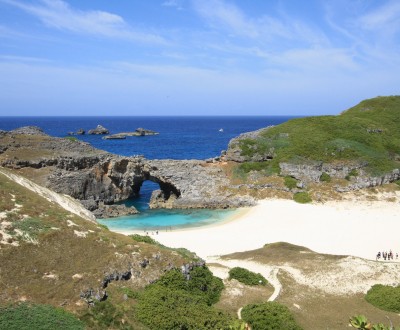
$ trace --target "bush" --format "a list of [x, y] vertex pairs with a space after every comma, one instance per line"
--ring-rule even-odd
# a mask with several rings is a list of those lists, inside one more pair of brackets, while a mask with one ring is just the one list
[[297, 192], [299, 193], [295, 193], [293, 197], [294, 201], [298, 202], [296, 203], [303, 203], [301, 204], [310, 203], [313, 201], [307, 192]]
[[296, 188], [297, 186], [297, 180], [295, 178], [288, 176], [287, 175], [284, 179], [284, 183], [287, 188], [292, 189]]
[[252, 272], [246, 269], [239, 267], [233, 267], [229, 272], [229, 279], [235, 279], [244, 284], [253, 286], [256, 285], [266, 285], [268, 282], [261, 274]]
[[127, 329], [125, 330], [132, 329], [130, 325], [126, 323], [123, 317], [123, 311], [118, 307], [114, 305], [108, 300], [96, 303], [93, 307], [87, 310], [87, 311], [81, 318], [90, 328], [97, 329]]
[[352, 169], [349, 173], [350, 174], [346, 175], [345, 179], [349, 181], [350, 181], [351, 177], [357, 177], [359, 175], [357, 170], [356, 169]]
[[153, 330], [160, 330], [191, 329], [195, 330], [212, 329], [227, 329], [231, 321], [228, 316], [207, 305], [202, 297], [183, 290], [175, 290], [159, 285], [150, 285], [142, 294], [136, 306], [136, 315], [138, 320]]
[[134, 235], [130, 235], [131, 238], [137, 242], [142, 242], [150, 244], [157, 245], [158, 243], [158, 242], [149, 236], [145, 236], [137, 234], [132, 234]]
[[325, 172], [323, 172], [320, 177], [320, 181], [323, 182], [330, 182], [331, 180], [331, 179], [330, 175]]
[[260, 304], [251, 304], [244, 307], [241, 314], [243, 319], [250, 324], [252, 330], [279, 330], [283, 329], [288, 330], [301, 330], [301, 326], [297, 325], [291, 313], [287, 307], [278, 303], [274, 302], [267, 302]]
[[139, 295], [136, 307], [136, 315], [139, 321], [140, 321], [151, 329], [163, 330], [172, 329], [227, 329], [232, 320], [226, 315], [214, 309], [211, 305], [219, 300], [220, 294], [223, 288], [222, 280], [213, 276], [211, 272], [205, 267], [196, 267], [191, 271], [189, 280], [178, 270], [172, 270], [166, 273], [156, 282], [150, 285]]
[[85, 328], [84, 324], [72, 314], [67, 312], [62, 309], [47, 305], [22, 303], [17, 305], [11, 305], [4, 307], [0, 307], [0, 329], [17, 330], [29, 330], [33, 329], [42, 330], [62, 329], [71, 330], [77, 330]]
[[381, 309], [387, 311], [398, 313], [400, 312], [400, 286], [394, 287], [377, 284], [377, 285], [372, 286], [370, 290], [366, 294], [365, 298], [368, 302], [376, 307]]
[[73, 142], [78, 142], [79, 140], [75, 137], [69, 136], [64, 138], [66, 139]]

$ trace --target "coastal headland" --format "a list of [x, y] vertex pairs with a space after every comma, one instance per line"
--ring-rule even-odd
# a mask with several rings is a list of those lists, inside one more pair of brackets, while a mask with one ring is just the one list
[[[134, 308], [142, 305], [159, 289], [157, 282], [162, 276], [183, 276], [185, 281], [198, 271], [206, 273], [205, 261], [214, 274], [223, 278], [226, 287], [217, 306], [234, 317], [241, 316], [242, 307], [251, 303], [276, 300], [288, 307], [304, 329], [324, 328], [328, 323], [331, 329], [342, 329], [348, 326], [348, 316], [366, 312], [377, 322], [387, 322], [386, 315], [398, 325], [400, 318], [395, 312], [383, 311], [362, 299], [372, 285], [398, 286], [400, 282], [399, 245], [398, 241], [400, 205], [399, 165], [400, 159], [399, 96], [368, 100], [338, 116], [294, 119], [284, 124], [241, 135], [231, 141], [221, 156], [207, 160], [148, 160], [142, 157], [123, 157], [102, 151], [74, 138], [53, 138], [36, 127], [26, 127], [10, 131], [0, 131], [1, 199], [1, 262], [0, 283], [3, 301], [21, 301], [44, 302], [71, 310], [94, 329], [100, 323], [95, 309], [87, 309], [90, 304], [116, 310], [120, 328], [126, 321], [135, 329], [150, 321], [146, 313]], [[157, 183], [160, 189], [153, 192], [150, 202], [151, 208], [240, 208], [233, 217], [216, 225], [199, 228], [175, 229], [150, 233], [121, 231], [125, 234], [141, 234], [129, 236], [111, 232], [94, 221], [93, 214], [98, 217], [119, 216], [136, 210], [117, 203], [136, 197], [146, 179]], [[272, 286], [257, 291], [229, 278], [229, 269], [242, 267], [263, 275]], [[377, 253], [391, 252], [394, 258], [375, 261]], [[156, 310], [160, 305], [160, 295], [156, 296], [149, 310]], [[210, 315], [216, 310], [208, 309], [201, 315]], [[86, 209], [67, 196], [71, 196], [80, 202]], [[207, 307], [197, 304], [193, 310]], [[223, 322], [223, 315], [219, 314], [218, 322]]]

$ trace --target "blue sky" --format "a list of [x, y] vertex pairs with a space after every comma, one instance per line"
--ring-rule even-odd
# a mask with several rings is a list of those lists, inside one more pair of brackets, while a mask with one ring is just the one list
[[400, 1], [395, 0], [173, 0], [63, 1], [59, 0], [0, 0], [0, 115], [262, 115], [302, 115], [337, 114], [364, 99], [382, 95], [400, 94]]

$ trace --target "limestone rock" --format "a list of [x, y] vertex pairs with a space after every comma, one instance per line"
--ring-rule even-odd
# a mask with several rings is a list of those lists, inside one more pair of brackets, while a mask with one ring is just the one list
[[42, 129], [36, 126], [25, 126], [27, 127], [23, 127], [15, 129], [9, 132], [12, 134], [16, 134], [35, 135], [46, 135]]
[[122, 139], [126, 139], [126, 135], [123, 133], [116, 133], [118, 134], [109, 135], [102, 138], [103, 139], [107, 140]]
[[256, 153], [252, 156], [242, 155], [242, 151], [240, 147], [241, 142], [247, 139], [258, 139], [259, 135], [274, 126], [271, 126], [254, 131], [241, 134], [237, 137], [230, 140], [227, 150], [221, 153], [221, 159], [228, 161], [241, 162], [250, 161], [255, 162], [264, 161], [273, 158], [274, 154], [274, 150], [273, 149], [265, 151], [265, 153], [263, 154]]
[[124, 205], [120, 205], [116, 204], [118, 205], [101, 205], [92, 212], [96, 217], [97, 218], [111, 218], [129, 215], [138, 214], [139, 212], [136, 208], [132, 207], [128, 207]]
[[101, 125], [99, 125], [94, 129], [92, 129], [88, 131], [88, 134], [91, 135], [98, 135], [109, 134], [109, 130], [105, 128]]

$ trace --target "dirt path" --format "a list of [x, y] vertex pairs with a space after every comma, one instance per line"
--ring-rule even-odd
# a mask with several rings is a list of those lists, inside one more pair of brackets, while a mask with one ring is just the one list
[[[272, 286], [273, 286], [274, 290], [273, 294], [269, 297], [268, 301], [273, 301], [279, 296], [282, 286], [277, 276], [279, 271], [279, 267], [270, 266], [251, 261], [239, 260], [232, 259], [228, 260], [221, 259], [217, 257], [214, 257], [207, 260], [208, 263], [217, 263], [227, 268], [217, 267], [209, 267], [216, 277], [217, 276], [223, 279], [227, 279], [229, 276], [228, 272], [231, 268], [238, 267], [244, 268], [256, 273], [259, 273], [265, 277]], [[241, 313], [243, 306], [237, 310], [238, 319], [242, 319], [241, 317]]]

